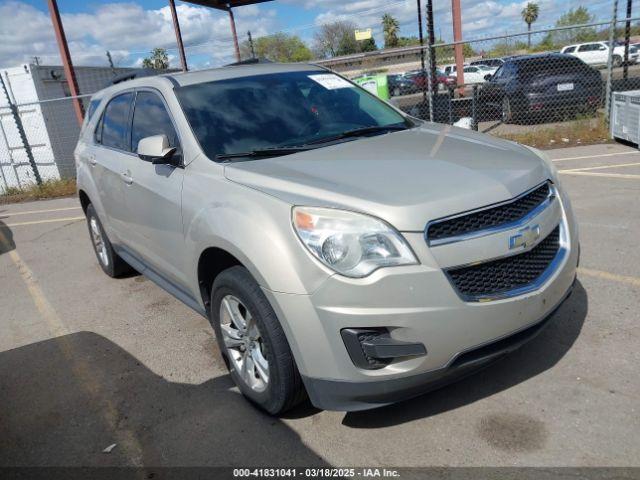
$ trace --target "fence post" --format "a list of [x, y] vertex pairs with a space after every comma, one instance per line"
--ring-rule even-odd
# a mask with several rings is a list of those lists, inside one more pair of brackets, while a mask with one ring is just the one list
[[0, 73], [0, 81], [4, 95], [7, 100], [10, 109], [22, 143], [25, 150], [36, 180], [38, 185], [42, 185], [42, 180], [39, 172], [29, 143], [20, 118], [17, 106], [12, 101], [9, 95], [2, 75]]
[[478, 105], [478, 85], [473, 85], [472, 104], [472, 122], [471, 129], [477, 131], [478, 129], [477, 107]]
[[435, 80], [435, 51], [433, 47], [434, 41], [433, 5], [432, 4], [432, 0], [427, 0], [426, 5], [427, 40], [427, 50], [428, 54], [427, 58], [429, 71], [427, 76], [428, 80], [429, 106], [429, 118], [432, 123], [434, 120], [434, 104], [435, 98], [433, 84], [433, 80]]
[[608, 126], [610, 122], [610, 117], [612, 86], [613, 62], [613, 44], [615, 37], [615, 31], [617, 20], [617, 16], [618, 0], [614, 0], [613, 5], [613, 11], [609, 34], [609, 51], [607, 65], [607, 78], [605, 90], [605, 120]]

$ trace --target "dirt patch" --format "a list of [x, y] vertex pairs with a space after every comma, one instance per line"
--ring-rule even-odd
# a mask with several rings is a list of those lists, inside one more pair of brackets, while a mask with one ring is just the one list
[[481, 419], [477, 428], [478, 435], [488, 443], [497, 449], [510, 452], [528, 452], [542, 449], [546, 441], [548, 434], [546, 427], [544, 423], [536, 419], [526, 415], [516, 414], [497, 414], [487, 416]]

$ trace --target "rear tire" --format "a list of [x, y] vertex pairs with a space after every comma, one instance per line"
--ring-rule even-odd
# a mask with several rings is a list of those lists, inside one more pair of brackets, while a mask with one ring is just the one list
[[505, 124], [514, 123], [515, 119], [514, 118], [514, 114], [511, 103], [510, 99], [504, 95], [502, 103], [502, 122]]
[[210, 307], [210, 318], [220, 350], [226, 362], [233, 380], [245, 397], [262, 409], [273, 415], [280, 415], [302, 401], [306, 396], [302, 381], [283, 330], [275, 313], [260, 287], [247, 270], [239, 265], [224, 271], [217, 276], [212, 287]]
[[86, 210], [86, 217], [91, 240], [99, 265], [106, 274], [112, 278], [116, 278], [132, 272], [133, 270], [114, 250], [112, 245], [98, 217], [92, 204], [89, 204]]

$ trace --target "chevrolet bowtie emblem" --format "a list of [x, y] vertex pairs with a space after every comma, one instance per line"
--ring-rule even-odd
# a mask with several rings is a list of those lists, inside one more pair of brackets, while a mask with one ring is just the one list
[[509, 249], [513, 249], [521, 247], [525, 248], [533, 245], [540, 236], [540, 225], [535, 225], [533, 226], [528, 226], [518, 231], [518, 233], [514, 235], [509, 238]]

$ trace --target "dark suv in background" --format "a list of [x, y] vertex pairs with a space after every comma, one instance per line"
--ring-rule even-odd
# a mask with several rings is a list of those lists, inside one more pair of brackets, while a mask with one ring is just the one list
[[602, 96], [602, 79], [600, 73], [573, 56], [553, 53], [521, 56], [509, 58], [484, 85], [480, 93], [480, 102], [486, 111], [500, 112], [504, 123], [514, 123], [545, 113], [582, 113], [593, 114], [600, 107]]

